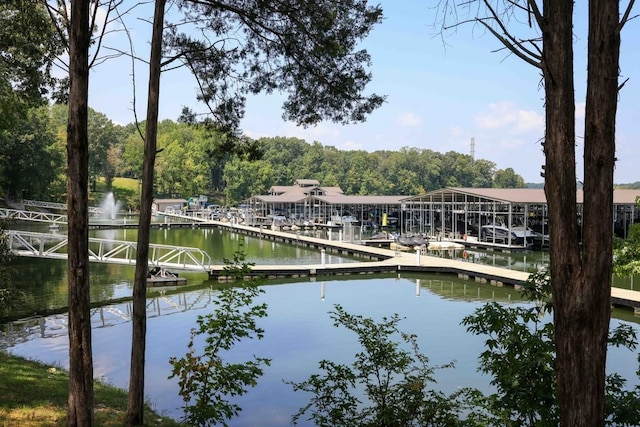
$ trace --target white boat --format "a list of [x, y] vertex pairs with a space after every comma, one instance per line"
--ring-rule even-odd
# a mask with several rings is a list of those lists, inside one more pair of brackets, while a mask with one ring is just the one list
[[497, 225], [485, 225], [480, 228], [480, 241], [503, 244], [508, 244], [520, 246], [532, 246], [535, 240], [540, 238], [541, 235], [528, 228], [523, 226], [513, 227], [510, 230], [508, 227]]
[[351, 215], [335, 215], [331, 217], [331, 221], [333, 225], [359, 225], [360, 222], [353, 216]]
[[455, 249], [464, 249], [464, 244], [459, 243], [451, 241], [447, 241], [446, 240], [442, 241], [429, 241], [427, 249], [432, 250]]

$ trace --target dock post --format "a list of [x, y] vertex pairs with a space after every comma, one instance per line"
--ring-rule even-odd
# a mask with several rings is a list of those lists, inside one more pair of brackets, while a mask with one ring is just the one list
[[419, 247], [417, 250], [416, 248], [416, 259], [417, 265], [420, 265], [421, 261], [421, 251]]
[[322, 267], [325, 267], [325, 263], [326, 251], [327, 250], [323, 249], [321, 251], [321, 263]]

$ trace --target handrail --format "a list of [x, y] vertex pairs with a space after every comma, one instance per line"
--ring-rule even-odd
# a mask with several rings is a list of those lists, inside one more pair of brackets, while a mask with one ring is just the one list
[[[62, 234], [43, 233], [15, 230], [6, 231], [8, 247], [15, 255], [21, 256], [56, 259], [67, 259], [68, 237]], [[199, 248], [166, 245], [160, 244], [149, 244], [149, 266], [192, 271], [211, 271], [212, 261], [208, 253]], [[89, 238], [89, 261], [96, 262], [135, 265], [137, 242], [104, 239], [100, 238]]]

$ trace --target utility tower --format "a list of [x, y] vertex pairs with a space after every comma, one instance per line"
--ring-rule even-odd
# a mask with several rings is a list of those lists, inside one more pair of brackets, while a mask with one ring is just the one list
[[475, 137], [471, 137], [470, 148], [470, 153], [472, 160], [472, 165], [475, 161]]

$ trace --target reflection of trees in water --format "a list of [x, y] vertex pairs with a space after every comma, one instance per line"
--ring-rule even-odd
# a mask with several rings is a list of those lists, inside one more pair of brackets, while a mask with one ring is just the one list
[[17, 290], [21, 293], [12, 314], [17, 315], [36, 312], [44, 308], [63, 307], [67, 306], [67, 273], [66, 260], [57, 260], [26, 258], [17, 257], [10, 265], [15, 269], [14, 284]]
[[[66, 309], [68, 302], [68, 289], [67, 266], [65, 260], [40, 259], [21, 257], [17, 257], [10, 265], [16, 272], [13, 282], [20, 295], [15, 307], [7, 316], [13, 318], [41, 312], [45, 310], [55, 310]], [[115, 295], [123, 286], [129, 289], [133, 276], [133, 267], [111, 264], [91, 263], [90, 270], [90, 297], [92, 302], [99, 302], [130, 295], [132, 293], [127, 291], [127, 295]]]
[[103, 301], [113, 299], [115, 290], [113, 285], [121, 283], [131, 284], [133, 281], [134, 268], [113, 264], [98, 263], [92, 262], [89, 269], [90, 293], [90, 300], [93, 302]]

